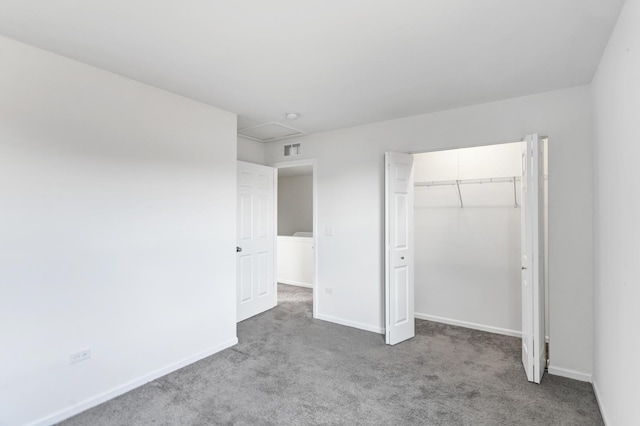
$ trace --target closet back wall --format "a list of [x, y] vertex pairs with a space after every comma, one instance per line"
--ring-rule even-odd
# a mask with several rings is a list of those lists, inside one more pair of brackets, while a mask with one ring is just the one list
[[[515, 196], [520, 206], [520, 182], [516, 183], [515, 195], [513, 182], [501, 183], [461, 184], [460, 188], [464, 208], [460, 206], [457, 186], [415, 186], [415, 307], [416, 317], [466, 326], [511, 335], [519, 335], [521, 328], [520, 243], [520, 208], [515, 207]], [[522, 143], [514, 143], [482, 147], [416, 154], [414, 170], [416, 182], [461, 180], [520, 176]]]

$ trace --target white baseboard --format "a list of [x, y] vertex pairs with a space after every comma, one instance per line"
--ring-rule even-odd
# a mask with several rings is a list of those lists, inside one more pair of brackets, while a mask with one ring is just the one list
[[280, 284], [283, 284], [301, 287], [309, 288], [313, 288], [313, 285], [308, 283], [301, 282], [289, 280], [278, 280], [279, 285]]
[[380, 334], [384, 334], [384, 329], [380, 327], [373, 326], [368, 324], [360, 323], [330, 316], [322, 315], [318, 315], [314, 318], [330, 322], [363, 330]]
[[590, 374], [573, 370], [557, 367], [550, 365], [548, 368], [548, 374], [556, 375], [590, 383], [592, 382], [592, 375]]
[[602, 404], [598, 389], [597, 382], [595, 379], [592, 379], [592, 384], [594, 391], [595, 396], [604, 422], [605, 426], [610, 424], [607, 417], [606, 412]]
[[167, 366], [154, 371], [141, 377], [125, 383], [115, 388], [103, 393], [87, 399], [71, 406], [28, 424], [28, 426], [48, 426], [62, 421], [93, 407], [123, 394], [147, 383], [207, 357], [237, 344], [238, 341], [237, 337], [233, 339]]
[[415, 313], [415, 318], [425, 320], [447, 324], [457, 326], [474, 329], [487, 332], [521, 338], [521, 331], [513, 330], [491, 326], [446, 318], [437, 316], [417, 313]]

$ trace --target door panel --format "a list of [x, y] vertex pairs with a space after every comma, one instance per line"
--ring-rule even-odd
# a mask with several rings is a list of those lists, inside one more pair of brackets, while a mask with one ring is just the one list
[[240, 298], [241, 302], [246, 302], [252, 298], [251, 290], [252, 290], [251, 282], [252, 284], [252, 269], [253, 271], [252, 262], [252, 256], [240, 256], [238, 260], [239, 264], [239, 279], [241, 290], [240, 294]]
[[275, 306], [277, 302], [277, 296], [274, 270], [275, 240], [274, 212], [275, 184], [276, 173], [274, 168], [243, 162], [238, 162], [237, 250], [237, 322], [265, 311]]
[[269, 221], [274, 217], [269, 210], [274, 208], [269, 203], [268, 197], [262, 196], [258, 196], [254, 198], [257, 205], [258, 222], [259, 224], [257, 231], [257, 238], [265, 239], [269, 237], [270, 226]]
[[400, 325], [408, 320], [408, 274], [407, 267], [403, 266], [395, 269], [395, 278], [396, 288], [395, 297], [397, 302], [394, 310], [395, 312], [394, 325]]
[[252, 200], [250, 195], [239, 195], [239, 216], [238, 221], [240, 227], [239, 232], [239, 238], [242, 240], [246, 240], [251, 238], [251, 227], [252, 211], [251, 213], [252, 205]]
[[259, 274], [257, 278], [259, 283], [258, 288], [258, 296], [265, 296], [268, 292], [269, 287], [267, 277], [268, 279], [269, 256], [269, 252], [258, 253], [259, 268]]
[[407, 218], [407, 194], [394, 194], [395, 203], [396, 230], [395, 234], [394, 249], [396, 250], [407, 249], [408, 237], [407, 233], [408, 229]]
[[387, 344], [394, 345], [415, 336], [414, 307], [413, 254], [413, 173], [412, 169], [413, 157], [409, 154], [389, 152], [385, 154], [385, 339]]

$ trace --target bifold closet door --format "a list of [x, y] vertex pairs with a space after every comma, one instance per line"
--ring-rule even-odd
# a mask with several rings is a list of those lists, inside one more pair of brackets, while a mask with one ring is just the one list
[[543, 148], [537, 134], [525, 136], [522, 158], [522, 197], [521, 204], [522, 290], [522, 361], [528, 380], [535, 383], [540, 383], [546, 364], [546, 351], [544, 335], [544, 226], [544, 189]]
[[394, 345], [415, 336], [414, 303], [413, 224], [414, 205], [413, 200], [413, 156], [405, 153], [387, 152], [385, 156], [385, 339], [387, 344]]

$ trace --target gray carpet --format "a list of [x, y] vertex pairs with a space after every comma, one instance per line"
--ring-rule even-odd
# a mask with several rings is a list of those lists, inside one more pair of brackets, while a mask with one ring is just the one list
[[311, 290], [279, 284], [279, 304], [277, 308], [238, 324], [239, 345], [235, 346], [152, 382], [68, 420], [63, 425], [306, 425], [316, 424], [339, 425], [396, 425], [409, 424], [434, 425], [603, 425], [591, 384], [546, 374], [541, 385], [527, 383], [520, 361], [520, 344], [518, 339], [457, 327], [416, 320], [416, 338], [393, 347], [385, 345], [381, 335], [311, 319]]

